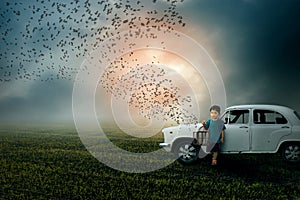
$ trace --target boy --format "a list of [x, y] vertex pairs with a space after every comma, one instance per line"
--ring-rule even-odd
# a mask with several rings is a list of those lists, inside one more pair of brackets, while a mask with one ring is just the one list
[[202, 121], [203, 127], [204, 127], [206, 131], [207, 129], [209, 134], [208, 145], [209, 143], [208, 149], [211, 149], [212, 154], [212, 165], [217, 165], [217, 160], [218, 154], [220, 151], [221, 145], [219, 144], [224, 143], [224, 131], [226, 128], [223, 121], [220, 118], [219, 120], [220, 111], [220, 107], [216, 105], [212, 105], [210, 109], [210, 113], [211, 119], [205, 122], [204, 120]]

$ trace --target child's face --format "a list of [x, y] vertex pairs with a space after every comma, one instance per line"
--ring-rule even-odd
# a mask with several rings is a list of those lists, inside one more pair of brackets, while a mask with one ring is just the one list
[[219, 115], [219, 113], [215, 110], [211, 110], [210, 113], [211, 118], [214, 120], [218, 119]]

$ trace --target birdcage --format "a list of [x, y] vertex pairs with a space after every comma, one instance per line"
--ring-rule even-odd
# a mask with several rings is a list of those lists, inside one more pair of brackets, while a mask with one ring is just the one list
[[193, 139], [194, 137], [193, 143], [194, 145], [205, 146], [207, 145], [208, 137], [209, 137], [207, 129], [206, 131], [203, 126], [198, 130], [199, 131], [193, 132]]

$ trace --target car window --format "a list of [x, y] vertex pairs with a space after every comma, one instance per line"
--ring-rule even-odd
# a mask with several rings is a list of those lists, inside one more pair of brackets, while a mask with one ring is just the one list
[[258, 110], [254, 110], [253, 115], [253, 120], [255, 124], [286, 124], [287, 122], [286, 118], [281, 114], [277, 112], [269, 110], [262, 110], [256, 109]]
[[300, 115], [296, 112], [298, 111], [294, 111], [294, 113], [299, 120], [300, 120]]
[[232, 111], [227, 111], [223, 117], [223, 122], [224, 120], [225, 124], [247, 124], [249, 120], [249, 110], [230, 110]]

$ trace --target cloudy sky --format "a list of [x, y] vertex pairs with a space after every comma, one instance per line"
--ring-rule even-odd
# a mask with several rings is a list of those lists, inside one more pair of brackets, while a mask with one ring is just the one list
[[[148, 1], [132, 1], [126, 7], [126, 1], [72, 1], [68, 3], [57, 0], [37, 1], [1, 1], [0, 10], [0, 122], [37, 121], [53, 122], [60, 121], [72, 121], [72, 93], [74, 78], [79, 67], [86, 57], [88, 52], [115, 33], [123, 30], [127, 30], [137, 25], [143, 26], [150, 20], [151, 25], [167, 23], [172, 29], [180, 32], [192, 38], [204, 47], [216, 64], [221, 74], [225, 86], [228, 106], [237, 104], [260, 103], [285, 105], [300, 111], [299, 77], [300, 73], [300, 22], [300, 3], [296, 0], [283, 1], [279, 0], [252, 0], [230, 1], [205, 0], [201, 1], [187, 0], [173, 4], [166, 0]], [[162, 19], [161, 22], [154, 19]]]

